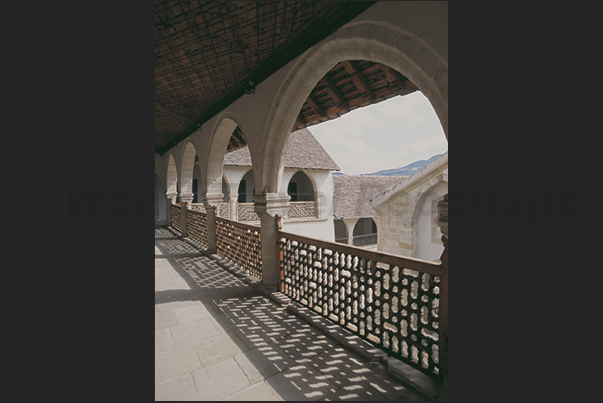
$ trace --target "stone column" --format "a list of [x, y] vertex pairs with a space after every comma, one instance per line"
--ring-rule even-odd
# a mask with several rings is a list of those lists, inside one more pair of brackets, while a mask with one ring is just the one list
[[232, 193], [230, 194], [229, 195], [229, 218], [232, 220], [238, 220], [238, 202], [237, 204], [238, 198], [238, 193]]
[[180, 196], [182, 212], [181, 216], [182, 220], [182, 234], [183, 238], [188, 236], [187, 225], [187, 208], [188, 206], [189, 208], [194, 196], [191, 192], [191, 194], [180, 194]]
[[171, 209], [176, 199], [177, 193], [166, 193], [166, 226], [169, 227], [172, 225], [171, 216]]
[[289, 208], [289, 204], [290, 196], [285, 193], [266, 193], [268, 194], [254, 196], [254, 207], [257, 214], [260, 217], [261, 229], [262, 273], [262, 288], [267, 291], [277, 291], [279, 287], [279, 273], [280, 261], [278, 251], [278, 214], [282, 217], [287, 215]]
[[353, 233], [356, 222], [357, 224], [358, 218], [348, 219], [350, 218], [347, 219], [343, 219], [346, 225], [347, 232], [348, 238], [348, 245], [352, 245], [353, 247]]
[[223, 196], [220, 192], [220, 194], [208, 195], [204, 195], [204, 201], [203, 201], [206, 212], [207, 218], [207, 249], [208, 253], [213, 254], [217, 253], [216, 223], [216, 219], [218, 206], [222, 203]]

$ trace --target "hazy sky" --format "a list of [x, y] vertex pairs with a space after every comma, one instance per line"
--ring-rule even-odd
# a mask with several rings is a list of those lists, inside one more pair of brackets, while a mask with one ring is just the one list
[[448, 144], [438, 118], [429, 101], [419, 90], [408, 95], [394, 97], [380, 103], [357, 109], [338, 118], [308, 128], [339, 166], [342, 172], [348, 174], [370, 173], [380, 170], [402, 167], [417, 160], [424, 160], [447, 151]]

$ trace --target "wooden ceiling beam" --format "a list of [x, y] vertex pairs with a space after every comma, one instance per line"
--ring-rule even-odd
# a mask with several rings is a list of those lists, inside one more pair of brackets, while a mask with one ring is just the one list
[[327, 84], [325, 88], [329, 94], [337, 103], [341, 104], [341, 108], [345, 110], [346, 112], [349, 111], [349, 106], [331, 78], [328, 73], [324, 76], [324, 80]]
[[307, 101], [310, 106], [320, 115], [324, 117], [326, 117], [326, 114], [322, 107], [319, 104], [315, 98], [314, 98], [311, 93], [308, 97]]
[[396, 75], [393, 69], [391, 69], [387, 66], [383, 65], [381, 65], [383, 71], [386, 77], [386, 78], [390, 85], [401, 85], [401, 80], [399, 79], [399, 75]]
[[350, 75], [351, 78], [354, 83], [363, 94], [368, 94], [370, 99], [374, 98], [374, 94], [367, 83], [362, 73], [357, 68], [355, 61], [344, 61], [343, 64], [346, 70]]

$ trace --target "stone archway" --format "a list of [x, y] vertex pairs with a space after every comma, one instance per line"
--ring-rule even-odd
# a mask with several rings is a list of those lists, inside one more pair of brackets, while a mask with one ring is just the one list
[[235, 115], [229, 112], [224, 112], [218, 119], [212, 132], [206, 168], [204, 177], [205, 181], [204, 185], [205, 193], [204, 198], [208, 199], [210, 204], [215, 205], [221, 202], [224, 196], [222, 191], [223, 171], [224, 157], [226, 154], [231, 136], [239, 124]]
[[331, 37], [310, 49], [299, 58], [288, 74], [274, 100], [263, 133], [262, 145], [264, 159], [260, 162], [261, 182], [257, 184], [263, 193], [277, 193], [280, 186], [282, 168], [287, 141], [299, 110], [318, 81], [337, 63], [348, 60], [367, 60], [383, 64], [398, 71], [411, 80], [428, 98], [441, 122], [446, 138], [448, 137], [448, 63], [418, 38], [411, 34], [391, 25], [370, 21], [346, 26]]

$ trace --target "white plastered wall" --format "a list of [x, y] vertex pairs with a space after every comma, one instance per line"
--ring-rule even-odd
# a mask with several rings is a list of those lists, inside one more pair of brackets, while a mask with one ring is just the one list
[[[318, 219], [297, 219], [289, 218], [283, 221], [283, 231], [333, 242], [335, 238], [334, 232], [333, 211], [333, 207], [332, 203], [333, 197], [333, 186], [332, 171], [303, 169], [303, 172], [306, 173], [315, 186], [315, 190], [318, 203]], [[300, 169], [284, 168], [282, 185], [285, 189], [291, 178]]]

